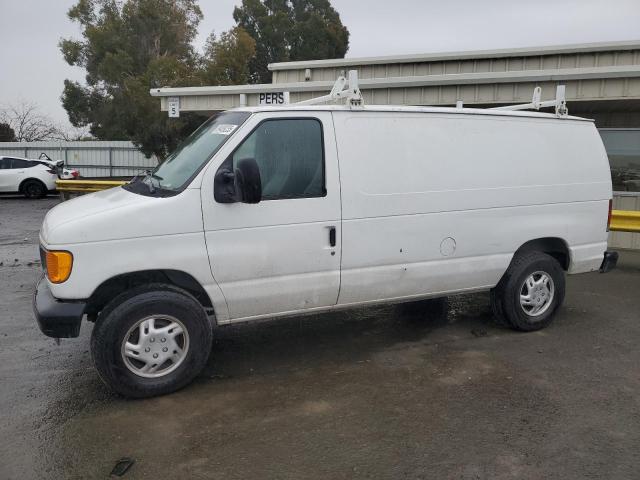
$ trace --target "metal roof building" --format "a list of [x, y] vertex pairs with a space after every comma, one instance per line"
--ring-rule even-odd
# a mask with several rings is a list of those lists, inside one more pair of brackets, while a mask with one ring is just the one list
[[366, 104], [429, 105], [455, 105], [459, 99], [469, 106], [491, 106], [530, 102], [534, 87], [542, 86], [543, 100], [553, 98], [556, 85], [565, 84], [570, 113], [595, 118], [599, 127], [640, 127], [640, 41], [635, 41], [446, 53], [355, 58], [279, 63], [268, 65], [274, 76], [272, 84], [152, 89], [150, 95], [160, 97], [162, 110], [168, 110], [168, 97], [179, 97], [180, 111], [195, 111], [212, 112], [244, 105], [258, 105], [260, 93], [289, 92], [291, 103], [324, 94], [329, 90], [341, 72], [352, 69], [358, 69], [361, 90]]

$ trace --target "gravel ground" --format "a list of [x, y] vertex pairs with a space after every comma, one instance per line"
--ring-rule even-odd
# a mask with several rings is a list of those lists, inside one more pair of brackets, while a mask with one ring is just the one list
[[637, 479], [640, 467], [640, 254], [623, 251], [620, 268], [606, 275], [592, 274], [569, 277], [566, 304], [548, 330], [529, 334], [515, 333], [492, 324], [487, 295], [452, 297], [447, 318], [427, 318], [405, 314], [397, 307], [380, 307], [216, 329], [209, 365], [194, 384], [173, 395], [134, 402], [117, 397], [102, 385], [93, 367], [88, 349], [91, 324], [84, 323], [79, 339], [63, 340], [60, 347], [39, 332], [31, 311], [32, 286], [40, 275], [37, 246], [39, 226], [46, 211], [58, 202], [54, 197], [38, 201], [0, 197], [0, 479], [107, 478], [118, 458], [131, 457], [136, 461], [124, 478], [298, 479], [407, 478], [460, 479]]

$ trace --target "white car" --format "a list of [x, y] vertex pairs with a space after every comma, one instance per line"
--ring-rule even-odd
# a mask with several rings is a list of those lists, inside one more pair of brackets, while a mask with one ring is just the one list
[[30, 198], [40, 198], [46, 196], [47, 193], [55, 190], [56, 186], [55, 182], [58, 177], [58, 172], [55, 165], [49, 165], [37, 160], [5, 156], [0, 156], [0, 193], [21, 193]]
[[297, 106], [238, 108], [210, 118], [152, 173], [119, 187], [64, 202], [48, 212], [39, 235], [45, 276], [36, 288], [34, 308], [41, 331], [52, 337], [78, 337], [83, 317], [94, 323], [91, 344], [95, 365], [102, 379], [120, 394], [137, 398], [172, 392], [191, 382], [204, 366], [211, 350], [213, 320], [218, 325], [387, 303], [412, 301], [478, 291], [490, 291], [495, 317], [517, 330], [532, 331], [548, 326], [564, 299], [565, 275], [613, 269], [618, 254], [607, 251], [608, 221], [612, 195], [610, 168], [603, 144], [592, 120], [535, 112], [450, 108], [373, 106]]

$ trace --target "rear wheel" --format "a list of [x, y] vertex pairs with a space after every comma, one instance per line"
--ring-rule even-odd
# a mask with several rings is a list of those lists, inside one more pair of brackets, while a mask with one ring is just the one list
[[211, 327], [205, 311], [196, 299], [180, 289], [166, 285], [152, 285], [137, 288], [116, 298], [106, 306], [98, 318], [92, 334], [91, 347], [94, 363], [102, 380], [115, 391], [127, 397], [143, 398], [170, 393], [184, 387], [194, 379], [205, 365], [211, 348]]
[[28, 198], [42, 198], [46, 196], [47, 190], [46, 186], [42, 182], [38, 180], [28, 180], [23, 184], [22, 189], [23, 194]]
[[565, 292], [565, 281], [563, 269], [555, 258], [541, 252], [532, 252], [516, 256], [500, 281], [491, 293], [491, 303], [494, 314], [498, 322], [504, 324], [521, 331], [532, 331], [541, 329], [549, 325], [553, 319], [558, 308], [563, 303]]

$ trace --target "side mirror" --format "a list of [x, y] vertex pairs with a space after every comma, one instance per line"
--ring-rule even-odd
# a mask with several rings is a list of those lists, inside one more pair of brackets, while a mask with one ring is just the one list
[[262, 197], [262, 193], [260, 171], [255, 159], [251, 158], [239, 160], [234, 171], [223, 165], [216, 174], [214, 182], [214, 197], [217, 203], [233, 203], [238, 202], [254, 204], [252, 203], [259, 203]]
[[234, 203], [238, 201], [237, 199], [235, 185], [235, 175], [231, 169], [223, 165], [216, 173], [214, 180], [214, 197], [216, 202], [221, 203]]

